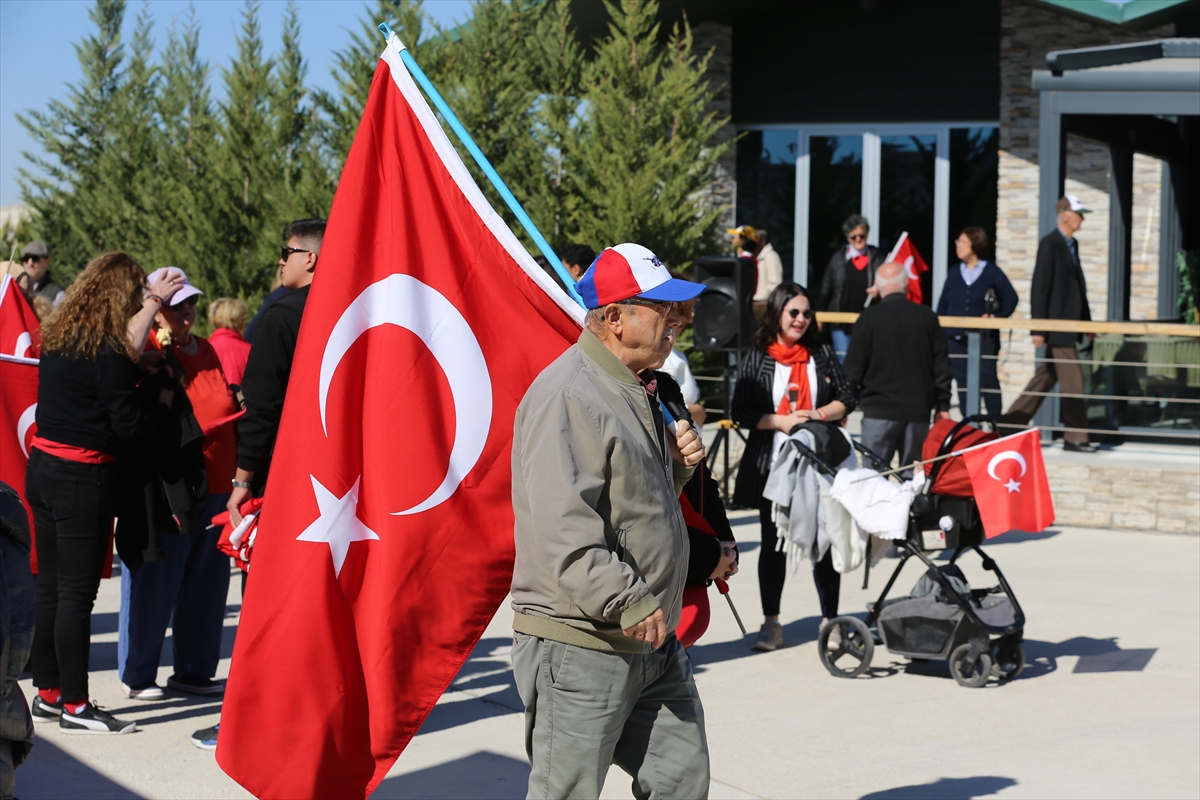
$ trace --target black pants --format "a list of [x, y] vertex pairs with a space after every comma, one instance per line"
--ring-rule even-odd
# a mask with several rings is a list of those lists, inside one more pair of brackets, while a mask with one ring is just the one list
[[116, 490], [116, 464], [95, 465], [78, 463], [51, 456], [35, 448], [31, 452], [26, 474], [26, 494], [34, 516], [38, 570], [36, 585], [36, 625], [33, 644], [34, 685], [39, 688], [60, 687], [64, 703], [78, 703], [88, 700], [88, 663], [90, 647], [91, 614], [109, 549], [113, 520], [113, 506]]
[[[1002, 400], [997, 372], [997, 358], [1000, 347], [999, 338], [983, 335], [981, 339], [981, 362], [980, 366], [981, 412], [993, 416], [1000, 416], [1002, 412]], [[965, 335], [961, 341], [952, 337], [947, 337], [947, 342], [952, 370], [958, 389], [960, 412], [963, 417], [967, 417], [967, 363], [968, 343]]]
[[[759, 507], [762, 542], [758, 564], [758, 572], [760, 595], [764, 616], [775, 616], [780, 614], [780, 602], [787, 569], [787, 557], [785, 553], [776, 550], [777, 538], [777, 528], [771, 520], [771, 501], [763, 500]], [[813, 565], [813, 577], [819, 600], [822, 618], [830, 619], [837, 616], [840, 590], [840, 575], [832, 566], [832, 552], [827, 552], [824, 557]]]

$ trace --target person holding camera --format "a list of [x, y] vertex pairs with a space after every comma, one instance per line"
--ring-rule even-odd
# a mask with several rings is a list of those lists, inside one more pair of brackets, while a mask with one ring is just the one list
[[[975, 226], [963, 229], [955, 241], [956, 254], [960, 260], [958, 268], [949, 270], [937, 307], [938, 316], [1006, 318], [1013, 314], [1018, 304], [1018, 295], [1006, 275], [996, 264], [985, 259], [990, 245], [986, 231]], [[1003, 408], [997, 371], [997, 359], [1000, 348], [1000, 332], [996, 330], [981, 330], [981, 349], [980, 384], [982, 403], [988, 415], [999, 416]], [[958, 393], [960, 412], [966, 417], [968, 332], [961, 328], [944, 328], [950, 361]]]

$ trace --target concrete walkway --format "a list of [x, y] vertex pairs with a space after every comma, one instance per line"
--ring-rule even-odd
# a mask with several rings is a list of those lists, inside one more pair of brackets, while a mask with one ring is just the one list
[[[855, 680], [834, 679], [820, 666], [814, 642], [818, 617], [814, 588], [806, 572], [789, 576], [783, 604], [787, 648], [772, 654], [752, 654], [722, 600], [714, 601], [712, 628], [691, 652], [707, 719], [715, 798], [1200, 797], [1200, 537], [1074, 528], [1032, 536], [1008, 535], [987, 548], [1007, 575], [1027, 613], [1027, 671], [1013, 683], [971, 690], [957, 686], [942, 663], [911, 664], [878, 648], [870, 673]], [[93, 695], [117, 715], [138, 720], [142, 733], [113, 737], [68, 737], [43, 724], [29, 761], [16, 772], [20, 798], [219, 798], [248, 796], [216, 767], [212, 754], [191, 747], [187, 735], [218, 720], [219, 702], [169, 694], [163, 703], [136, 703], [120, 695], [115, 670], [118, 581], [105, 581], [97, 607], [92, 650]], [[462, 672], [374, 796], [378, 798], [523, 798], [528, 771], [523, 750], [523, 720], [509, 667], [510, 615], [504, 606]], [[755, 574], [757, 518], [741, 513], [734, 521], [743, 545], [742, 573], [732, 581], [734, 597], [748, 627], [761, 623]], [[842, 612], [859, 612], [880, 589], [893, 561], [886, 561], [872, 576], [872, 593], [861, 592], [861, 571], [843, 582]], [[603, 797], [631, 797], [628, 777], [614, 768]], [[231, 590], [224, 671], [241, 600]], [[965, 571], [974, 586], [990, 586], [974, 556], [966, 556]], [[897, 585], [906, 592], [920, 575], [910, 564]]]

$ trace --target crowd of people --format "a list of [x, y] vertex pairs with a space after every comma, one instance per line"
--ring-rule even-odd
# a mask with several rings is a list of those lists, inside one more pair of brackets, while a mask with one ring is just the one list
[[[88, 686], [91, 616], [100, 581], [111, 570], [114, 538], [121, 573], [118, 660], [120, 687], [130, 699], [153, 702], [166, 696], [157, 679], [167, 627], [172, 627], [173, 669], [165, 688], [194, 695], [219, 695], [218, 666], [231, 567], [211, 520], [224, 511], [236, 527], [266, 485], [301, 320], [321, 249], [326, 222], [311, 218], [287, 227], [277, 283], [252, 323], [242, 301], [219, 297], [208, 304], [211, 337], [194, 331], [203, 291], [177, 266], [147, 272], [126, 253], [110, 251], [93, 259], [65, 291], [49, 277], [50, 252], [42, 241], [25, 247], [21, 288], [42, 317], [37, 424], [27, 468], [26, 497], [33, 514], [37, 567], [32, 652], [34, 722], [55, 722], [63, 733], [123, 734], [137, 729], [94, 704]], [[668, 272], [648, 249], [628, 242], [597, 254], [582, 244], [563, 251], [562, 266], [588, 310], [580, 340], [541, 374], [517, 409], [512, 452], [516, 555], [513, 583], [514, 672], [526, 714], [531, 796], [599, 793], [609, 762], [623, 766], [643, 790], [703, 797], [709, 785], [703, 714], [686, 653], [708, 624], [707, 589], [738, 572], [738, 549], [698, 434], [706, 413], [685, 355], [676, 346], [704, 286]], [[986, 232], [966, 227], [954, 242], [960, 262], [948, 275], [935, 312], [905, 298], [908, 274], [866, 242], [870, 223], [856, 214], [843, 225], [847, 244], [832, 255], [818, 294], [784, 278], [766, 230], [747, 225], [729, 230], [733, 252], [757, 265], [756, 296], [766, 305], [752, 348], [741, 355], [730, 415], [750, 434], [730, 502], [759, 512], [762, 541], [757, 572], [764, 621], [751, 649], [770, 652], [784, 645], [779, 606], [788, 566], [764, 490], [783, 443], [801, 426], [820, 439], [861, 409], [863, 443], [880, 456], [879, 468], [916, 461], [932, 419], [948, 418], [953, 380], [964, 386], [964, 330], [940, 328], [937, 315], [1009, 317], [1018, 295], [990, 254]], [[1088, 211], [1071, 196], [1060, 201], [1058, 230], [1043, 239], [1034, 275], [1034, 311], [1048, 317], [1087, 319], [1086, 293], [1073, 236]], [[1069, 391], [1075, 339], [1044, 336], [1054, 356], [1007, 415], [1000, 415], [995, 365], [999, 336], [984, 336], [983, 384], [988, 412], [1009, 425], [1029, 420], [1044, 389], [1059, 379]], [[810, 553], [822, 626], [838, 615], [840, 577], [828, 551]], [[820, 326], [817, 310], [862, 312], [854, 325]], [[1069, 426], [1085, 429], [1066, 443], [1086, 448], [1086, 419], [1063, 403]], [[197, 747], [215, 749], [220, 724], [192, 735]], [[541, 265], [565, 289], [560, 270]]]

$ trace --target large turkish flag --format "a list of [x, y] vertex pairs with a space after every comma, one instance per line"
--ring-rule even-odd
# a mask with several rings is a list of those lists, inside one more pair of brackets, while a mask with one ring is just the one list
[[[28, 513], [29, 507], [25, 499], [25, 476], [31, 438], [36, 431], [35, 418], [38, 387], [38, 364], [36, 360], [0, 355], [0, 480], [14, 488], [22, 498]], [[31, 569], [36, 574], [37, 570], [36, 549], [31, 543]], [[30, 515], [30, 531], [33, 536], [33, 523]]]
[[1054, 522], [1053, 504], [1046, 471], [1042, 457], [1039, 430], [1032, 429], [962, 451], [962, 456], [969, 475], [986, 536], [991, 538], [1011, 530], [1039, 533]]
[[259, 797], [365, 797], [380, 782], [452, 680], [510, 588], [513, 557], [510, 456], [514, 411], [534, 377], [578, 338], [583, 313], [536, 265], [475, 185], [401, 61], [402, 44], [393, 35], [379, 63], [361, 123], [343, 171], [301, 327], [249, 576], [222, 717], [217, 760], [229, 775]]
[[7, 274], [0, 278], [0, 354], [22, 358], [38, 358], [40, 351], [39, 332], [40, 324], [31, 306], [12, 277]]

